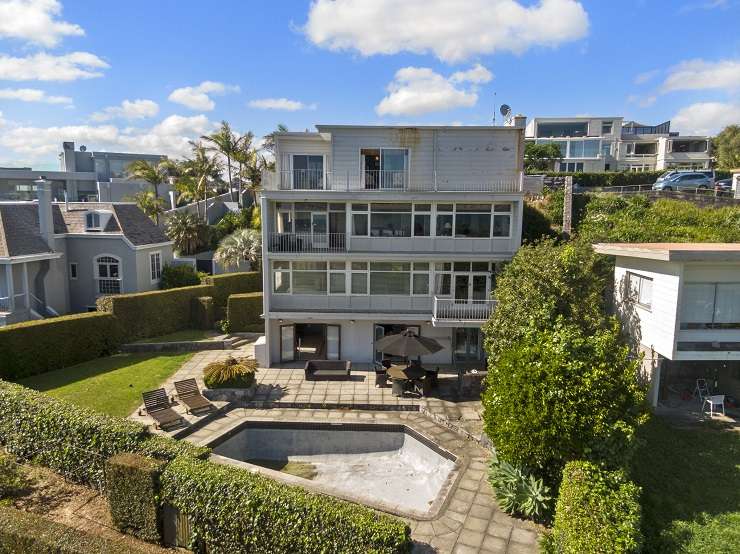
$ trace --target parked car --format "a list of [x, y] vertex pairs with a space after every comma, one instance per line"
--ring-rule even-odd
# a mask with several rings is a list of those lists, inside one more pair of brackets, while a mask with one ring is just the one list
[[674, 190], [685, 190], [708, 189], [712, 187], [713, 180], [704, 173], [691, 172], [689, 173], [679, 173], [665, 180], [659, 180], [652, 186], [653, 190], [673, 191]]
[[732, 178], [728, 178], [726, 179], [722, 179], [715, 182], [715, 191], [720, 192], [730, 192], [732, 189]]
[[675, 169], [673, 170], [669, 170], [665, 172], [658, 177], [657, 181], [664, 181], [669, 180], [675, 177], [680, 175], [684, 175], [690, 173], [697, 173], [702, 174], [706, 176], [711, 179], [714, 179], [714, 170], [685, 170]]

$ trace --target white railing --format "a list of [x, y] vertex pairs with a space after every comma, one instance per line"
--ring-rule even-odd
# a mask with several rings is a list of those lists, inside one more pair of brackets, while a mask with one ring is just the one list
[[0, 312], [11, 312], [20, 309], [26, 309], [26, 298], [25, 293], [18, 293], [13, 296], [12, 303], [11, 301], [11, 297], [7, 296], [3, 297], [0, 297]]
[[481, 300], [459, 299], [449, 299], [439, 298], [435, 296], [433, 308], [433, 318], [437, 320], [476, 321], [486, 321], [489, 317], [497, 301], [491, 299]]
[[284, 170], [277, 172], [264, 172], [262, 178], [262, 185], [265, 190], [310, 190], [388, 192], [400, 191], [423, 192], [492, 192], [513, 193], [522, 192], [523, 174], [511, 179], [488, 179], [483, 175], [475, 180], [463, 181], [446, 179], [438, 176], [435, 171], [428, 180], [418, 178], [412, 179], [406, 170], [375, 170], [352, 174], [348, 172], [326, 172], [322, 170]]
[[4, 297], [0, 297], [0, 312], [10, 312], [10, 297], [6, 296]]
[[317, 253], [335, 251], [346, 251], [346, 233], [269, 233], [268, 240], [268, 251], [273, 252]]

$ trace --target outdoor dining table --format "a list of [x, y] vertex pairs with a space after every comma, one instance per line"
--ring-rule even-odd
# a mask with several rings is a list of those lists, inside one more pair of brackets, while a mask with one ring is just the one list
[[387, 370], [388, 377], [392, 380], [393, 389], [392, 392], [395, 396], [403, 396], [404, 387], [407, 382], [412, 382], [420, 379], [425, 376], [425, 371], [419, 366], [391, 365]]

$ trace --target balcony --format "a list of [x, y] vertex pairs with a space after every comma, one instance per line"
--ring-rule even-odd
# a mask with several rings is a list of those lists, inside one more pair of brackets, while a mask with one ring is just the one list
[[435, 296], [433, 304], [433, 317], [432, 321], [435, 326], [446, 323], [449, 324], [482, 323], [488, 320], [497, 301], [490, 299], [481, 300], [461, 299], [452, 299], [440, 298]]
[[0, 297], [0, 312], [7, 313], [13, 312], [15, 310], [19, 310], [26, 309], [26, 297], [25, 293], [19, 293], [14, 295], [13, 302], [11, 302], [12, 299], [8, 296]]
[[268, 238], [268, 252], [295, 253], [313, 253], [342, 252], [346, 251], [346, 237], [345, 233], [269, 233]]
[[316, 168], [306, 170], [285, 170], [277, 172], [264, 172], [262, 178], [262, 185], [265, 190], [298, 190], [347, 192], [352, 191], [375, 192], [485, 192], [516, 193], [522, 192], [522, 174], [509, 180], [487, 180], [483, 177], [473, 182], [467, 181], [450, 182], [446, 179], [439, 178], [435, 171], [429, 180], [411, 179], [408, 170], [388, 170], [366, 171], [356, 174], [345, 172], [327, 172]]

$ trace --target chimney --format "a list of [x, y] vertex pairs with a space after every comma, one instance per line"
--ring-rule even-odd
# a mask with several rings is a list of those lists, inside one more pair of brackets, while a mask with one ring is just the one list
[[518, 114], [512, 117], [512, 126], [519, 128], [525, 128], [526, 126], [527, 119], [526, 115]]
[[43, 177], [35, 181], [37, 192], [39, 216], [39, 228], [41, 237], [45, 240], [51, 251], [54, 251], [54, 234], [52, 208], [52, 196], [51, 183]]

